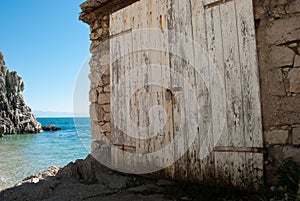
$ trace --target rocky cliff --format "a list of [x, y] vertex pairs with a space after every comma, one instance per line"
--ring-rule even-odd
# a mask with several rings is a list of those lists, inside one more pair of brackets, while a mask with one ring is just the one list
[[9, 72], [5, 64], [4, 58], [2, 53], [0, 50], [0, 136], [3, 136], [5, 134], [12, 134], [33, 133], [37, 133], [41, 131], [41, 124], [36, 120], [34, 116], [31, 112], [31, 110], [25, 103], [22, 93], [24, 90], [24, 84], [21, 77], [18, 76], [17, 72]]

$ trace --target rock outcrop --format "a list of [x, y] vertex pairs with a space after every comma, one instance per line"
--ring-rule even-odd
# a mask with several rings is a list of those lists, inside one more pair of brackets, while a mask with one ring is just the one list
[[5, 134], [14, 134], [33, 133], [37, 133], [41, 131], [41, 124], [37, 121], [35, 117], [32, 113], [31, 110], [25, 103], [22, 93], [24, 90], [24, 83], [22, 80], [15, 71], [11, 72], [7, 69], [2, 52], [0, 50], [0, 136], [3, 136]]
[[42, 130], [45, 131], [58, 131], [62, 129], [57, 127], [53, 124], [51, 124], [47, 126], [42, 126]]

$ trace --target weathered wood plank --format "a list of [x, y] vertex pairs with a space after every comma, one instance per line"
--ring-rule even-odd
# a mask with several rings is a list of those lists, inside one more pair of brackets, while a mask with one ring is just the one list
[[223, 46], [221, 25], [220, 8], [218, 7], [214, 7], [206, 10], [206, 16], [207, 27], [208, 49], [208, 53], [210, 61], [211, 61], [210, 66], [210, 92], [212, 103], [212, 126], [214, 138], [214, 145], [228, 146], [228, 140], [227, 123], [225, 111], [225, 104], [222, 103], [226, 100], [225, 89], [222, 87], [225, 87], [224, 70]]
[[214, 154], [211, 150], [213, 149], [213, 139], [211, 115], [210, 81], [208, 57], [207, 53], [208, 47], [206, 17], [203, 1], [201, 0], [193, 0], [193, 32], [195, 44], [195, 66], [197, 70], [196, 74], [196, 82], [198, 105], [200, 112], [198, 117], [199, 121], [198, 126], [199, 144], [198, 159], [200, 164], [199, 169], [200, 175], [198, 176], [200, 180], [209, 182], [214, 182]]
[[[198, 109], [197, 90], [196, 74], [195, 63], [195, 54], [194, 50], [195, 46], [194, 41], [193, 11], [193, 6], [191, 1], [180, 1], [180, 6], [182, 15], [181, 16], [181, 25], [187, 28], [181, 29], [179, 33], [180, 35], [180, 43], [178, 44], [180, 47], [180, 55], [183, 59], [182, 64], [182, 76], [184, 77], [183, 90], [184, 94], [185, 122], [185, 130], [184, 134], [185, 138], [185, 148], [187, 151], [186, 156], [184, 164], [186, 164], [187, 168], [187, 179], [191, 181], [197, 181], [197, 177], [199, 177], [200, 172], [199, 149], [199, 139], [198, 130], [199, 126], [198, 117], [200, 114]], [[194, 100], [192, 96], [196, 97]]]
[[236, 0], [235, 2], [237, 21], [238, 32], [239, 48], [241, 68], [241, 73], [242, 93], [243, 99], [244, 121], [245, 145], [249, 147], [262, 147], [263, 145], [262, 131], [261, 108], [260, 100], [259, 79], [258, 71], [257, 54], [256, 43], [255, 30], [253, 9], [253, 5], [252, 1]]
[[243, 113], [242, 98], [241, 77], [239, 57], [238, 40], [237, 35], [237, 31], [235, 9], [235, 2], [231, 1], [220, 5], [220, 13], [223, 44], [223, 50], [225, 70], [225, 84], [227, 99], [227, 116], [228, 138], [228, 146], [234, 146], [241, 147], [245, 146], [244, 131], [244, 122]]

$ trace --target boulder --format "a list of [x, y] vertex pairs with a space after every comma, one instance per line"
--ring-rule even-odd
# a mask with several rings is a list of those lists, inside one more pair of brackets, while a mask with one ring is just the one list
[[57, 127], [53, 124], [51, 124], [47, 126], [42, 126], [42, 130], [45, 131], [57, 131], [62, 129]]

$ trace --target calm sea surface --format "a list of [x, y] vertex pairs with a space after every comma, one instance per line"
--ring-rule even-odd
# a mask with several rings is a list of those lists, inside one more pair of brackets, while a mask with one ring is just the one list
[[62, 129], [61, 131], [53, 132], [44, 132], [39, 134], [17, 135], [7, 135], [3, 138], [0, 138], [0, 190], [14, 185], [26, 177], [44, 170], [51, 166], [63, 166], [68, 164], [68, 163], [77, 159], [82, 159], [86, 157], [90, 151], [90, 145], [91, 141], [90, 134], [90, 122], [89, 118], [38, 118], [38, 121], [43, 125], [54, 124]]

